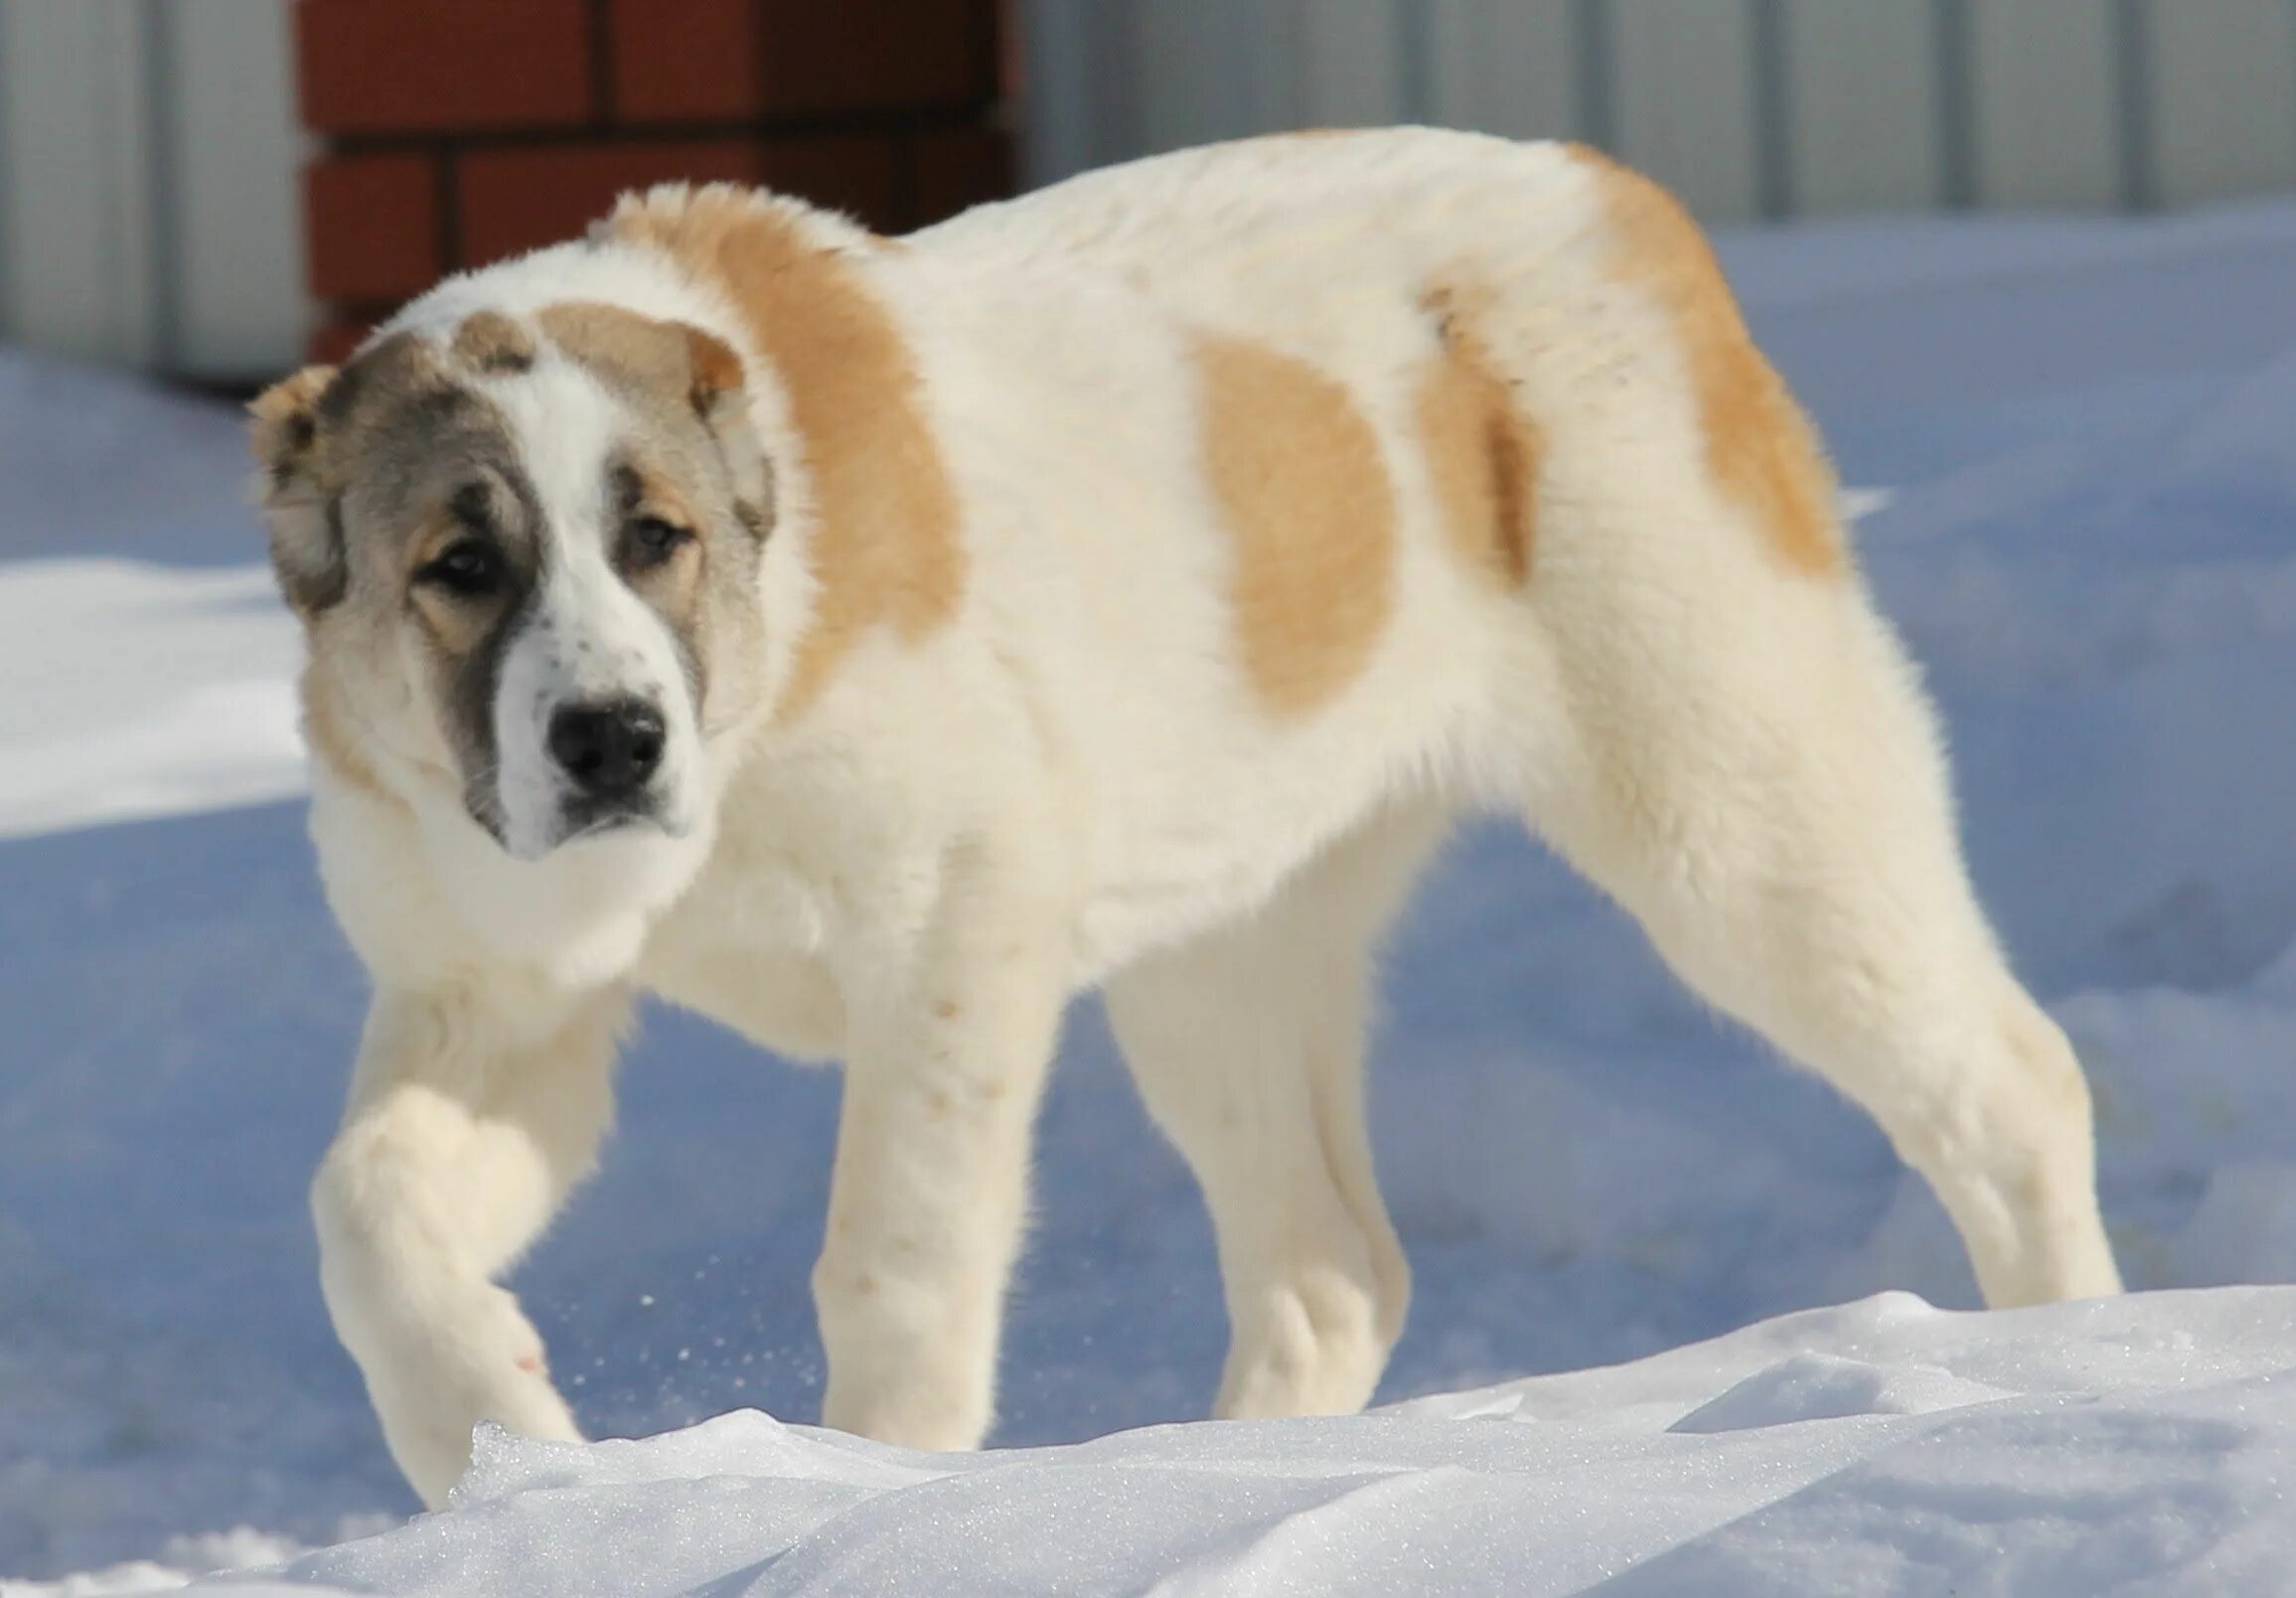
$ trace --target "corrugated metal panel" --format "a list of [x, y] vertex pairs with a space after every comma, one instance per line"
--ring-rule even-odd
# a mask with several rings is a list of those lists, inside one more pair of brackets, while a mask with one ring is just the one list
[[1426, 0], [1424, 57], [1429, 82], [1428, 120], [1522, 138], [1592, 136], [1578, 34], [1572, 7], [1522, 4], [1520, 0]]
[[1307, 125], [1399, 119], [1428, 120], [1521, 136], [1572, 136], [1604, 144], [1673, 185], [1709, 220], [1965, 205], [2071, 208], [2184, 203], [2296, 185], [2296, 0], [1023, 0], [1037, 93], [1029, 106], [1037, 177], [1208, 138]]
[[1124, 6], [1129, 28], [1130, 59], [1136, 78], [1132, 153], [1158, 152], [1297, 124], [1277, 89], [1285, 55], [1270, 6], [1255, 0], [1161, 0]]
[[1781, 0], [1783, 103], [1790, 156], [1785, 208], [1800, 213], [1928, 209], [1948, 200], [1944, 163], [1948, 141], [1941, 119], [1946, 85], [1940, 79], [1940, 38], [1946, 12], [1930, 0]]
[[139, 0], [77, 0], [71, 4], [0, 0], [0, 63], [6, 64], [7, 82], [0, 98], [0, 194], [6, 196], [7, 327], [49, 349], [90, 358], [148, 362], [159, 354], [160, 328], [151, 223], [149, 62], [144, 51]]
[[1603, 11], [1609, 67], [1610, 145], [1621, 158], [1666, 184], [1701, 215], [1718, 222], [1745, 221], [1764, 211], [1760, 153], [1754, 0], [1674, 0], [1668, 4], [1612, 4]]
[[[1038, 185], [1139, 153], [1132, 131], [1136, 118], [1133, 107], [1141, 89], [1141, 75], [1130, 67], [1129, 8], [1120, 4], [1087, 4], [1074, 0], [1028, 0], [1021, 35], [1027, 132], [1022, 153], [1024, 179]], [[1119, 60], [1128, 63], [1121, 71], [1108, 65]]]
[[[1710, 220], [1957, 204], [2045, 208], [2187, 203], [2296, 185], [2296, 0], [1021, 0], [1028, 54], [1029, 172], [1039, 180], [1155, 150], [1286, 127], [1419, 120], [1603, 143], [1673, 185]], [[286, 0], [0, 0], [0, 333], [60, 351], [225, 377], [266, 372], [295, 356], [304, 326]]]
[[0, 334], [59, 353], [214, 377], [246, 377], [274, 371], [298, 355], [305, 323], [295, 175], [300, 153], [292, 117], [285, 0], [0, 0]]
[[2108, 208], [2132, 199], [2121, 130], [2122, 94], [2116, 46], [2116, 0], [1969, 0], [1970, 73], [1976, 200], [1988, 207]]
[[2296, 7], [2284, 0], [2156, 0], [2144, 16], [2152, 108], [2153, 166], [2161, 203], [2173, 206], [2296, 184]]
[[1281, 0], [1297, 70], [1293, 90], [1298, 126], [1358, 126], [1387, 124], [1412, 119], [1406, 80], [1421, 34], [1407, 12], [1410, 0]]
[[165, 14], [160, 56], [168, 77], [162, 107], [174, 156], [167, 222], [174, 274], [172, 363], [177, 369], [207, 375], [243, 376], [287, 367], [302, 356], [306, 317], [298, 173], [302, 146], [290, 95], [292, 53], [287, 14], [277, 0], [155, 0]]

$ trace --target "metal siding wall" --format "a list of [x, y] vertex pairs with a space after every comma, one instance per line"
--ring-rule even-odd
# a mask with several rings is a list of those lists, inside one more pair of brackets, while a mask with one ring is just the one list
[[0, 190], [9, 212], [0, 232], [7, 251], [5, 327], [11, 335], [66, 355], [145, 363], [157, 357], [159, 340], [151, 223], [148, 63], [141, 49], [139, 0], [0, 0], [0, 62], [8, 77], [0, 102]]
[[1032, 52], [1032, 170], [1042, 180], [1147, 150], [1287, 127], [1406, 119], [1602, 142], [1674, 186], [1709, 220], [1965, 205], [2064, 209], [2182, 203], [2296, 186], [2296, 0], [1026, 0]]
[[1796, 213], [1930, 209], [1946, 201], [1938, 40], [1940, 13], [1933, 0], [1780, 0], [1785, 113], [1789, 147], [1788, 205]]
[[2174, 206], [2296, 184], [2296, 8], [2287, 0], [2155, 0], [2145, 18], [2159, 203]]
[[1408, 20], [1401, 9], [1415, 0], [1275, 0], [1285, 13], [1298, 64], [1294, 93], [1295, 125], [1325, 127], [1379, 125], [1408, 120], [1405, 64], [1413, 56], [1403, 33]]
[[1753, 0], [1614, 0], [1607, 9], [1611, 146], [1619, 157], [1665, 183], [1701, 216], [1722, 223], [1751, 220], [1763, 212]]
[[1969, 0], [1976, 200], [1987, 207], [2107, 208], [2124, 203], [2127, 196], [2116, 52], [2116, 0]]
[[1272, 26], [1272, 8], [1263, 0], [1148, 0], [1124, 6], [1133, 71], [1137, 76], [1132, 153], [1153, 153], [1293, 125], [1279, 88], [1287, 58]]
[[0, 336], [65, 355], [227, 379], [274, 372], [299, 354], [305, 323], [286, 0], [0, 0]]
[[167, 13], [161, 37], [168, 80], [163, 106], [174, 159], [167, 220], [175, 272], [172, 367], [204, 375], [244, 377], [289, 367], [302, 356], [307, 319], [297, 174], [303, 146], [288, 85], [293, 72], [289, 18], [279, 0], [151, 0]]
[[1571, 7], [1509, 0], [1425, 0], [1423, 25], [1428, 35], [1423, 51], [1429, 81], [1428, 120], [1520, 138], [1587, 137], [1591, 131], [1581, 69], [1582, 44]]
[[1090, 4], [1088, 0], [1023, 0], [1022, 31], [1026, 136], [1022, 141], [1023, 174], [1029, 184], [1040, 185], [1138, 153], [1132, 132], [1141, 85], [1139, 73], [1111, 66], [1130, 62], [1129, 9], [1117, 3]]
[[[1709, 220], [1956, 204], [2058, 208], [2190, 203], [2296, 186], [2296, 0], [1021, 0], [1029, 63], [1029, 173], [1040, 182], [1132, 155], [1278, 128], [1419, 120], [1604, 143], [1675, 187]], [[66, 353], [234, 378], [275, 370], [297, 354], [304, 327], [287, 0], [0, 0], [0, 334]]]

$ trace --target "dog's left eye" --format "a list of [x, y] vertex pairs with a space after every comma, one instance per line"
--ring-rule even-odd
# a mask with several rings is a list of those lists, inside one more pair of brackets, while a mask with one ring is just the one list
[[692, 531], [657, 517], [644, 517], [630, 523], [624, 535], [625, 559], [630, 565], [641, 569], [659, 565], [669, 560], [683, 545], [693, 538]]

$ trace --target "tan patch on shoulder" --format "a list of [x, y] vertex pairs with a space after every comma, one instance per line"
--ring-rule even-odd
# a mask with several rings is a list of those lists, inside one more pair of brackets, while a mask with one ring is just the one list
[[1538, 479], [1547, 448], [1542, 430], [1520, 401], [1475, 325], [1475, 306], [1449, 289], [1430, 293], [1424, 307], [1438, 324], [1443, 353], [1422, 378], [1417, 399], [1417, 423], [1449, 544], [1464, 562], [1499, 587], [1518, 588], [1528, 580], [1536, 538]]
[[1233, 603], [1240, 659], [1253, 689], [1266, 708], [1282, 714], [1302, 714], [1328, 701], [1364, 670], [1394, 608], [1395, 508], [1392, 490], [1374, 432], [1339, 382], [1303, 362], [1249, 340], [1203, 334], [1192, 352], [1201, 381], [1206, 471], [1237, 551]]
[[1679, 202], [1661, 186], [1591, 149], [1574, 146], [1574, 155], [1596, 175], [1609, 232], [1617, 246], [1619, 273], [1655, 298], [1673, 322], [1694, 385], [1711, 476], [1760, 524], [1776, 554], [1791, 567], [1812, 575], [1836, 575], [1848, 566], [1848, 554], [1838, 515], [1836, 486], [1815, 431], [1752, 338], [1709, 242]]
[[904, 641], [918, 642], [956, 615], [966, 574], [957, 495], [939, 444], [923, 414], [914, 356], [853, 256], [809, 235], [807, 212], [739, 189], [662, 190], [624, 200], [604, 227], [608, 237], [661, 249], [727, 293], [785, 388], [810, 478], [816, 521], [811, 556], [817, 590], [814, 615], [777, 714], [793, 718], [817, 697], [850, 647], [877, 628], [889, 628]]
[[536, 355], [535, 341], [529, 330], [508, 315], [492, 310], [481, 310], [467, 317], [457, 329], [448, 347], [451, 357], [469, 369], [486, 374], [517, 374], [530, 370]]

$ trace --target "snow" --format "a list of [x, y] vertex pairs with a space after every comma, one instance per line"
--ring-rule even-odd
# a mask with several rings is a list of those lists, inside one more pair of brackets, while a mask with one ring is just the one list
[[2296, 1554], [2284, 1494], [2296, 1475], [2296, 1377], [2284, 1368], [2296, 1289], [2236, 1289], [1990, 1316], [1940, 1312], [1904, 1293], [1795, 1316], [1631, 1364], [1417, 1401], [1367, 1418], [1151, 1427], [1078, 1445], [962, 1456], [912, 1455], [742, 1411], [653, 1440], [571, 1447], [488, 1435], [451, 1513], [290, 1562], [279, 1576], [216, 1582], [216, 1594], [470, 1591], [639, 1595], [690, 1592], [1051, 1593], [1172, 1591], [1571, 1593], [1611, 1578], [1624, 1593], [1925, 1592], [1981, 1572], [1985, 1590], [2085, 1595], [2166, 1580], [2217, 1591], [2271, 1591]]
[[38, 669], [53, 688], [9, 709], [6, 726], [7, 767], [0, 769], [0, 839], [58, 827], [183, 814], [294, 796], [304, 790], [305, 772], [292, 680], [302, 649], [295, 625], [277, 603], [268, 571], [259, 567], [183, 572], [122, 560], [61, 560], [25, 564], [0, 579], [0, 634], [40, 643]]
[[782, 1067], [694, 1019], [657, 1011], [630, 1056], [606, 1170], [516, 1277], [592, 1435], [649, 1438], [570, 1450], [490, 1438], [454, 1512], [415, 1520], [319, 1302], [302, 1190], [340, 1104], [363, 986], [321, 903], [293, 796], [292, 627], [264, 594], [236, 420], [227, 409], [0, 352], [0, 1570], [5, 1594], [139, 1591], [220, 1566], [272, 1565], [215, 1591], [1073, 1590], [1082, 1587], [1692, 1591], [2279, 1591], [2294, 1558], [2296, 1289], [2296, 204], [2155, 223], [2022, 219], [1808, 226], [1725, 241], [1760, 333], [1818, 413], [1860, 498], [1861, 547], [1883, 603], [1923, 663], [1953, 735], [1972, 867], [2021, 968], [2074, 1039], [2097, 1086], [2106, 1214], [2137, 1298], [2010, 1315], [1961, 1314], [1976, 1296], [1945, 1218], [1861, 1115], [1697, 1010], [1616, 914], [1516, 835], [1464, 835], [1398, 936], [1373, 1087], [1379, 1163], [1420, 1281], [1412, 1322], [1373, 1417], [1242, 1426], [1193, 1425], [1215, 1384], [1224, 1332], [1208, 1227], [1181, 1166], [1148, 1130], [1091, 1003], [1078, 1006], [1043, 1124], [1038, 1229], [1011, 1316], [999, 1451], [970, 1459], [910, 1457], [810, 1430], [822, 1378], [805, 1280], [822, 1223], [837, 1078]]

